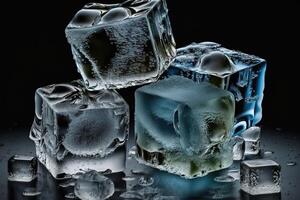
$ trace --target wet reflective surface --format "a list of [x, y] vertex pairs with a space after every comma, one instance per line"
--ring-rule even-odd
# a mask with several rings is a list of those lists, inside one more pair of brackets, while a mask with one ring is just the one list
[[[300, 156], [300, 148], [298, 144], [300, 137], [296, 132], [292, 132], [267, 128], [262, 128], [262, 153], [257, 157], [262, 157], [274, 160], [280, 164], [282, 168], [281, 194], [252, 196], [240, 191], [238, 176], [238, 172], [233, 169], [239, 169], [239, 162], [235, 162], [230, 169], [223, 170], [198, 179], [189, 180], [141, 165], [136, 162], [133, 155], [128, 155], [127, 170], [123, 173], [108, 175], [110, 179], [114, 181], [115, 187], [115, 194], [109, 199], [125, 199], [126, 196], [135, 195], [135, 199], [189, 199], [241, 199], [245, 200], [258, 199], [258, 200], [283, 199], [296, 200], [300, 193], [298, 185], [300, 178], [299, 170]], [[66, 197], [72, 197], [73, 189], [74, 185], [70, 179], [54, 180], [44, 167], [39, 164], [38, 171], [38, 178], [29, 183], [25, 183], [11, 182], [7, 181], [7, 160], [12, 156], [16, 154], [29, 155], [34, 155], [34, 145], [28, 138], [28, 129], [22, 130], [11, 130], [5, 131], [1, 130], [0, 139], [0, 195], [3, 200], [7, 199], [11, 200], [18, 199], [44, 199], [42, 200], [71, 199]], [[24, 197], [23, 194], [24, 190], [33, 192], [32, 188], [36, 188], [35, 195]], [[233, 176], [234, 179], [229, 178], [223, 179], [228, 175]], [[273, 152], [272, 154], [263, 152]], [[288, 163], [296, 163], [291, 165]]]

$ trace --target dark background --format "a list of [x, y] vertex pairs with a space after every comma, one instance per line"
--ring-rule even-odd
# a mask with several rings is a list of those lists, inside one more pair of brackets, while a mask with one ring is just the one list
[[[239, 3], [229, 2], [223, 3], [216, 1], [168, 0], [169, 14], [174, 34], [178, 48], [187, 45], [192, 42], [213, 41], [220, 43], [229, 48], [260, 56], [268, 61], [268, 67], [266, 81], [265, 98], [263, 104], [264, 113], [263, 124], [272, 127], [282, 127], [288, 129], [297, 129], [299, 116], [297, 116], [298, 109], [297, 105], [298, 101], [297, 97], [299, 92], [298, 64], [299, 54], [297, 50], [299, 42], [296, 37], [300, 35], [298, 31], [299, 25], [297, 6], [287, 2], [271, 3], [264, 5], [260, 3], [250, 2]], [[80, 78], [73, 61], [70, 49], [64, 34], [65, 27], [79, 8], [90, 1], [79, 0], [75, 1], [41, 1], [37, 3], [33, 1], [25, 1], [17, 3], [1, 4], [1, 57], [1, 91], [0, 95], [1, 115], [0, 128], [9, 128], [30, 127], [34, 113], [34, 93], [36, 88], [49, 84], [65, 82]], [[122, 91], [123, 95], [132, 103], [132, 89]], [[115, 0], [100, 0], [104, 3], [119, 2]]]

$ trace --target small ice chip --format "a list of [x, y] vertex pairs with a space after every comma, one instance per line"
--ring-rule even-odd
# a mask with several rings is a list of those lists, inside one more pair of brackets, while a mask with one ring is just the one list
[[261, 131], [260, 127], [250, 127], [250, 128], [244, 131], [241, 135], [245, 141], [245, 155], [257, 155], [260, 151], [260, 139]]
[[259, 195], [264, 194], [279, 193], [280, 191], [280, 185], [281, 171], [280, 173], [281, 168], [280, 165], [275, 162], [276, 161], [261, 159], [257, 159], [259, 160], [251, 160], [243, 161], [240, 166], [240, 179], [241, 189], [246, 192], [252, 195]]
[[37, 161], [36, 157], [21, 155], [13, 155], [8, 161], [8, 180], [10, 181], [25, 182], [29, 182], [33, 180], [37, 177]]

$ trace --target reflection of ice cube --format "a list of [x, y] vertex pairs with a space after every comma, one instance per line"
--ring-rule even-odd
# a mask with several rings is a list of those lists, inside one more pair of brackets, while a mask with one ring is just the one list
[[279, 193], [280, 191], [280, 165], [275, 162], [271, 160], [265, 160], [259, 159], [261, 160], [250, 160], [244, 161], [241, 163], [241, 167], [240, 171], [241, 175], [240, 179], [241, 185], [241, 189], [246, 192], [252, 195], [256, 195], [274, 193]]
[[242, 160], [244, 159], [245, 149], [245, 142], [243, 138], [238, 136], [236, 136], [232, 138], [233, 144], [234, 142], [233, 149], [233, 160]]
[[250, 127], [250, 128], [244, 131], [241, 135], [245, 141], [245, 155], [257, 155], [260, 151], [260, 137], [261, 131], [260, 127]]
[[84, 200], [102, 200], [107, 199], [113, 195], [115, 190], [114, 184], [113, 181], [99, 173], [95, 171], [89, 171], [78, 178], [75, 184], [74, 191], [76, 196], [81, 199]]
[[8, 160], [8, 180], [11, 181], [25, 182], [29, 182], [33, 180], [37, 177], [37, 160], [35, 157], [20, 155], [15, 155]]
[[218, 88], [210, 84], [206, 83], [197, 84], [190, 80], [179, 76], [175, 76], [141, 88], [136, 91], [136, 111], [135, 115], [136, 119], [135, 130], [137, 141], [137, 150], [138, 156], [154, 167], [169, 171], [169, 172], [182, 175], [188, 178], [203, 176], [212, 171], [228, 167], [232, 162], [232, 150], [228, 141], [233, 122], [235, 105], [233, 95], [229, 92]]
[[183, 76], [193, 80], [196, 82], [209, 82], [223, 89], [231, 91], [235, 95], [236, 102], [235, 125], [233, 129], [233, 134], [239, 134], [246, 129], [257, 124], [262, 119], [262, 108], [261, 106], [263, 98], [264, 82], [266, 67], [266, 61], [258, 57], [227, 49], [216, 43], [210, 42], [205, 42], [201, 43], [195, 43], [177, 50], [177, 55], [175, 59], [163, 76], [164, 77], [169, 77], [175, 75]]
[[127, 103], [115, 91], [109, 90], [90, 92], [86, 90], [81, 81], [74, 81], [68, 84], [57, 84], [44, 87], [37, 90], [35, 95], [36, 105], [36, 113], [33, 125], [31, 130], [30, 137], [35, 142], [37, 155], [40, 162], [44, 164], [54, 177], [62, 173], [69, 174], [76, 174], [79, 170], [90, 169], [101, 171], [109, 169], [115, 172], [120, 171], [124, 168], [125, 156], [125, 144], [128, 133], [129, 112]]
[[176, 50], [173, 36], [168, 16], [168, 10], [165, 0], [151, 0], [143, 1], [137, 0], [133, 1], [131, 0], [120, 4], [108, 4], [92, 3], [88, 4], [76, 14], [69, 24], [66, 29], [66, 36], [71, 46], [73, 55], [79, 71], [83, 78], [89, 90], [96, 90], [106, 88], [114, 89], [137, 85], [155, 81], [168, 66], [175, 55]]

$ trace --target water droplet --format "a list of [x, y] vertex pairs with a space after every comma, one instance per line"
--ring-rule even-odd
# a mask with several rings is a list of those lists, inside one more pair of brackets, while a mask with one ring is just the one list
[[68, 180], [64, 182], [58, 185], [63, 188], [70, 187], [74, 186], [75, 185], [75, 181], [73, 180]]
[[38, 188], [33, 188], [29, 187], [31, 188], [25, 188], [25, 189], [22, 194], [22, 195], [28, 197], [32, 197], [37, 196], [41, 194], [41, 192], [36, 189]]
[[273, 154], [275, 152], [271, 151], [265, 151], [264, 154], [264, 156], [269, 156]]
[[295, 166], [296, 164], [296, 162], [289, 162], [288, 161], [287, 166]]
[[234, 178], [228, 175], [221, 175], [223, 176], [216, 177], [214, 180], [214, 181], [224, 183], [234, 182], [236, 180]]
[[62, 174], [58, 174], [56, 177], [57, 180], [62, 180], [71, 179], [72, 177], [73, 176], [69, 174], [61, 173]]
[[145, 186], [149, 186], [153, 184], [154, 183], [154, 179], [151, 177], [147, 176], [143, 176], [139, 178], [138, 183], [139, 185], [147, 187]]
[[68, 199], [75, 199], [76, 197], [74, 193], [69, 193], [64, 196], [64, 197]]
[[238, 170], [229, 170], [227, 174], [229, 176], [233, 178], [235, 179], [233, 180], [240, 180], [240, 171]]
[[146, 175], [147, 173], [141, 170], [136, 170], [132, 169], [131, 172], [132, 174], [137, 175]]
[[127, 191], [125, 192], [120, 195], [120, 198], [127, 199], [144, 199], [143, 197], [139, 192], [135, 191]]
[[82, 110], [87, 108], [89, 106], [85, 104], [84, 104], [80, 106], [79, 109], [83, 109]]
[[136, 180], [136, 178], [132, 176], [128, 176], [124, 177], [121, 179], [127, 182], [128, 180], [128, 182]]

